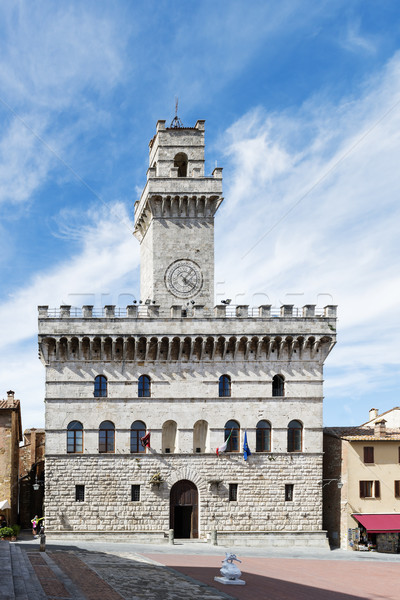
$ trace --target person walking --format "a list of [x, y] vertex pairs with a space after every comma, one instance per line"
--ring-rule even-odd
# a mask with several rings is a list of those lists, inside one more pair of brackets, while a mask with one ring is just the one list
[[33, 537], [35, 538], [39, 537], [37, 535], [37, 530], [39, 522], [43, 520], [43, 517], [39, 518], [38, 517], [36, 514], [35, 516], [31, 521], [32, 525], [32, 529]]

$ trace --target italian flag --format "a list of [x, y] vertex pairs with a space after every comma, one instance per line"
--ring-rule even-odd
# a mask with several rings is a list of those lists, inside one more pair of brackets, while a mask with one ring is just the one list
[[231, 435], [233, 430], [232, 429], [228, 437], [222, 446], [218, 447], [216, 450], [217, 457], [219, 454], [225, 452], [227, 448]]

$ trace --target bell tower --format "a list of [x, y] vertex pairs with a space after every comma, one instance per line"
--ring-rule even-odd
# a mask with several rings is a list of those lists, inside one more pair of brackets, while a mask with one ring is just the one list
[[215, 168], [211, 176], [204, 176], [204, 120], [198, 120], [194, 127], [184, 127], [176, 116], [170, 126], [166, 128], [164, 120], [158, 121], [155, 135], [149, 145], [149, 167], [147, 173], [147, 181], [139, 201], [135, 202], [135, 234], [141, 245], [141, 299], [159, 305], [161, 315], [170, 316], [172, 306], [185, 306], [189, 304], [204, 306], [205, 315], [210, 314], [214, 303], [214, 216], [222, 200], [222, 168]]

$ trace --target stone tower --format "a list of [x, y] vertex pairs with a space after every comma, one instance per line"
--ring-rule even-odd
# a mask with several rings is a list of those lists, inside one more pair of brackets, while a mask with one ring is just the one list
[[[204, 176], [204, 121], [198, 121], [195, 127], [167, 127], [160, 120], [150, 146], [150, 161], [145, 188], [135, 208], [135, 234], [141, 244], [141, 304], [131, 304], [124, 309], [108, 306], [98, 313], [91, 305], [71, 311], [70, 305], [50, 311], [47, 306], [39, 306], [39, 349], [46, 371], [46, 535], [121, 536], [147, 540], [163, 540], [168, 530], [173, 529], [176, 537], [209, 539], [216, 530], [221, 544], [327, 544], [322, 527], [322, 433], [323, 364], [336, 340], [336, 306], [297, 308], [287, 304], [276, 309], [268, 305], [258, 307], [221, 305], [212, 307], [214, 292], [214, 216], [222, 199], [222, 169], [215, 169], [210, 177]], [[244, 461], [243, 450], [245, 435], [252, 454]], [[226, 451], [218, 457], [215, 450], [227, 442]], [[140, 438], [151, 440], [145, 448]]]
[[156, 133], [150, 143], [149, 162], [147, 181], [141, 197], [135, 206], [135, 234], [141, 245], [141, 299], [159, 305], [161, 314], [170, 316], [171, 306], [194, 303], [204, 307], [205, 314], [210, 315], [214, 300], [214, 216], [222, 200], [222, 168], [215, 168], [211, 177], [206, 177], [204, 173], [204, 120], [198, 120], [194, 128], [165, 127], [165, 121], [158, 121]]

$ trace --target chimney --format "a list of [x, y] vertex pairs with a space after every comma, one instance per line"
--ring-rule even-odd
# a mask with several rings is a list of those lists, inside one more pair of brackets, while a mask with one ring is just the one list
[[375, 408], [371, 408], [369, 411], [369, 419], [370, 421], [378, 417], [379, 411], [379, 410]]
[[10, 399], [14, 399], [14, 396], [15, 392], [11, 390], [7, 391], [7, 397]]
[[381, 438], [386, 436], [386, 420], [383, 419], [375, 423], [375, 436], [380, 437], [382, 437]]

